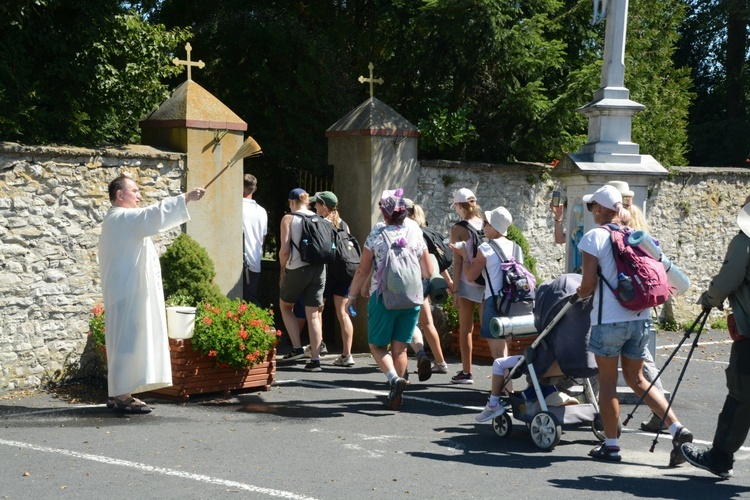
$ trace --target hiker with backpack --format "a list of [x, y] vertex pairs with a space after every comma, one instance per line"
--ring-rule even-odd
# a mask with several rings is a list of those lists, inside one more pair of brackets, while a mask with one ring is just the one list
[[[638, 281], [626, 275], [618, 265], [622, 254], [636, 252], [633, 246], [627, 251], [618, 243], [623, 241], [624, 232], [620, 226], [629, 222], [630, 214], [623, 206], [621, 193], [613, 185], [605, 185], [592, 194], [583, 196], [583, 201], [598, 226], [586, 233], [579, 244], [583, 259], [582, 280], [577, 292], [579, 298], [593, 297], [589, 349], [595, 356], [599, 372], [599, 403], [606, 440], [588, 453], [597, 460], [621, 461], [618, 435], [619, 403], [616, 389], [618, 378], [618, 361], [627, 385], [641, 398], [650, 385], [642, 373], [648, 340], [647, 322], [650, 312], [646, 306], [639, 310], [631, 309], [633, 301], [645, 296], [637, 291], [643, 284], [669, 288], [667, 283]], [[673, 448], [670, 452], [670, 466], [684, 463], [685, 459], [680, 450], [681, 445], [693, 441], [692, 433], [680, 423], [672, 409], [665, 415], [668, 405], [662, 391], [652, 386], [645, 398], [645, 402], [655, 414], [663, 417], [673, 439]], [[639, 274], [649, 263], [639, 263], [637, 270]], [[658, 268], [651, 263], [649, 268], [658, 272]], [[651, 259], [657, 264], [663, 268], [659, 262]]]
[[[336, 230], [337, 238], [337, 260], [327, 266], [326, 281], [323, 296], [324, 302], [332, 297], [342, 336], [342, 354], [334, 360], [334, 366], [353, 367], [355, 363], [351, 353], [354, 331], [350, 315], [346, 311], [345, 303], [353, 277], [353, 272], [350, 276], [344, 257], [340, 257], [339, 250], [344, 251], [351, 249], [353, 258], [349, 258], [349, 261], [359, 263], [361, 253], [358, 243], [350, 233], [348, 225], [340, 217], [338, 210], [338, 199], [332, 191], [323, 191], [317, 193], [309, 200], [315, 204], [315, 212], [329, 221]], [[356, 271], [355, 265], [352, 271]]]
[[476, 257], [470, 262], [465, 257], [467, 250], [465, 245], [453, 246], [454, 254], [464, 256], [462, 266], [467, 279], [473, 279], [483, 274], [486, 282], [480, 335], [487, 340], [493, 359], [508, 357], [508, 346], [505, 338], [495, 338], [490, 331], [490, 322], [493, 317], [506, 316], [515, 316], [533, 314], [535, 282], [533, 275], [523, 266], [524, 256], [520, 246], [506, 236], [513, 219], [505, 207], [501, 206], [485, 213], [484, 229], [487, 240], [480, 245]]
[[470, 189], [462, 188], [456, 191], [451, 206], [462, 219], [450, 229], [450, 244], [455, 245], [460, 242], [468, 246], [467, 252], [460, 254], [454, 254], [453, 275], [453, 303], [457, 310], [459, 319], [459, 338], [462, 368], [450, 381], [455, 384], [473, 384], [472, 361], [472, 336], [474, 325], [474, 309], [476, 305], [479, 309], [479, 316], [482, 317], [482, 308], [485, 286], [482, 276], [478, 277], [476, 281], [467, 279], [462, 268], [464, 259], [471, 261], [476, 256], [478, 248], [484, 238], [483, 223], [481, 216], [481, 208], [477, 203], [476, 197]]
[[[624, 181], [610, 181], [606, 183], [613, 186], [621, 192], [623, 206], [630, 214], [629, 227], [634, 230], [642, 230], [648, 233], [649, 229], [642, 212], [633, 201], [634, 193], [629, 187], [628, 183]], [[556, 243], [563, 244], [567, 241], [563, 221], [564, 206], [561, 199], [553, 197], [549, 205], [554, 218], [554, 237]], [[643, 374], [647, 381], [653, 382], [656, 387], [664, 393], [664, 389], [661, 380], [658, 376], [659, 371], [649, 349], [644, 360]], [[640, 423], [640, 429], [649, 432], [665, 431], [664, 427], [660, 417], [651, 412], [648, 418]], [[646, 329], [651, 330], [650, 318]], [[574, 252], [580, 253], [578, 249], [573, 249]], [[583, 222], [579, 219], [580, 225]]]
[[325, 240], [325, 231], [333, 232], [333, 228], [329, 222], [308, 209], [309, 194], [301, 188], [295, 188], [290, 192], [288, 202], [291, 213], [284, 215], [281, 221], [279, 259], [280, 266], [279, 301], [283, 323], [292, 343], [292, 351], [283, 356], [282, 361], [295, 361], [305, 357], [304, 349], [301, 342], [299, 327], [294, 312], [294, 304], [302, 294], [310, 341], [310, 353], [311, 361], [305, 365], [305, 371], [322, 372], [320, 364], [320, 347], [322, 340], [322, 321], [323, 293], [326, 281], [325, 270], [325, 263], [315, 263], [307, 262], [316, 251], [312, 244], [317, 235], [311, 234], [302, 227], [308, 222], [319, 225], [319, 231]]
[[377, 223], [368, 236], [363, 249], [362, 256], [350, 289], [346, 307], [356, 306], [357, 297], [370, 280], [369, 297], [367, 306], [368, 328], [368, 340], [371, 352], [378, 366], [387, 378], [390, 390], [385, 400], [386, 407], [392, 410], [399, 410], [403, 401], [403, 392], [407, 383], [404, 377], [407, 369], [407, 348], [417, 323], [421, 306], [428, 291], [429, 278], [432, 274], [433, 268], [422, 236], [416, 225], [405, 223], [407, 213], [402, 188], [394, 191], [384, 191], [379, 204], [385, 223]]

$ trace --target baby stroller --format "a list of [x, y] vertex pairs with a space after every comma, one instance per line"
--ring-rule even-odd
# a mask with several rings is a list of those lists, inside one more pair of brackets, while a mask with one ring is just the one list
[[[534, 325], [538, 333], [524, 334], [537, 337], [505, 379], [505, 385], [511, 380], [526, 374], [531, 386], [525, 391], [511, 393], [509, 398], [513, 417], [527, 424], [534, 443], [539, 449], [552, 450], [561, 441], [561, 424], [575, 424], [591, 422], [593, 432], [600, 440], [604, 440], [603, 427], [596, 397], [588, 377], [594, 377], [598, 372], [594, 357], [587, 349], [589, 340], [591, 301], [580, 301], [575, 293], [582, 280], [579, 274], [565, 274], [553, 280], [548, 280], [538, 287], [534, 312]], [[562, 378], [579, 379], [584, 391], [579, 405], [549, 406], [544, 397], [557, 390], [552, 386]], [[507, 437], [512, 431], [512, 417], [507, 412], [493, 419], [493, 428], [498, 436]], [[525, 336], [511, 334], [511, 342]]]

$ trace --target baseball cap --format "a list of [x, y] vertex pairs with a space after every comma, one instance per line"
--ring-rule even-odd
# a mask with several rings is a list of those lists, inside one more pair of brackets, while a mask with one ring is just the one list
[[582, 198], [583, 203], [589, 203], [594, 202], [607, 209], [616, 211], [615, 204], [622, 204], [622, 196], [619, 190], [614, 186], [607, 184], [596, 190], [593, 194], [585, 195]]
[[500, 206], [491, 211], [487, 211], [484, 213], [485, 217], [489, 224], [503, 236], [507, 236], [507, 231], [513, 220], [511, 215], [505, 207]]
[[321, 192], [317, 192], [314, 196], [310, 198], [310, 202], [316, 203], [320, 202], [329, 207], [336, 207], [338, 203], [338, 199], [334, 193], [329, 191], [323, 191]]
[[290, 191], [288, 199], [291, 200], [295, 201], [300, 199], [301, 194], [306, 194], [305, 190], [301, 188], [296, 188]]
[[450, 207], [452, 208], [458, 203], [462, 203], [472, 201], [476, 201], [476, 197], [470, 189], [466, 188], [461, 188], [455, 192], [453, 202]]

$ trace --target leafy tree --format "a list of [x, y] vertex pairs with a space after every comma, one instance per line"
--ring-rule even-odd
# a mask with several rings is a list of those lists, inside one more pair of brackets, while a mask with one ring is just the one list
[[168, 31], [162, 26], [151, 24], [138, 15], [124, 11], [117, 0], [83, 0], [72, 2], [61, 0], [31, 1], [13, 1], [15, 15], [0, 20], [0, 133], [3, 139], [34, 143], [65, 142], [84, 145], [105, 142], [138, 142], [138, 122], [170, 93], [161, 80], [180, 71], [168, 61], [174, 49], [188, 38], [189, 32], [183, 29]]

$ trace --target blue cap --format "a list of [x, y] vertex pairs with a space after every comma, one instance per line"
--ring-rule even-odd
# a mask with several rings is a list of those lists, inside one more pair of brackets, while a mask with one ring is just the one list
[[296, 188], [291, 191], [290, 191], [288, 199], [291, 200], [299, 200], [301, 195], [306, 193], [305, 189], [300, 188]]

